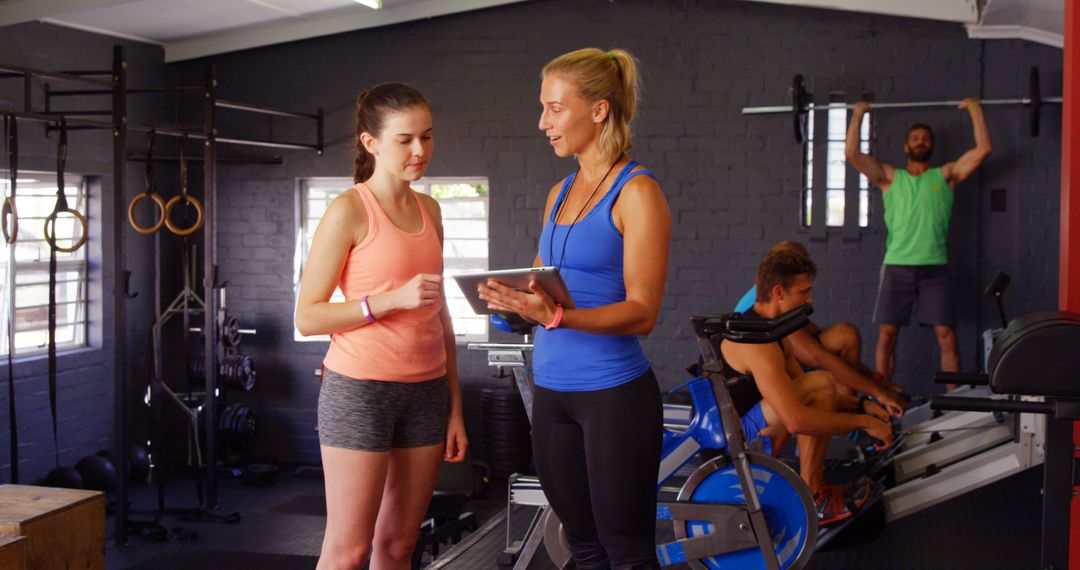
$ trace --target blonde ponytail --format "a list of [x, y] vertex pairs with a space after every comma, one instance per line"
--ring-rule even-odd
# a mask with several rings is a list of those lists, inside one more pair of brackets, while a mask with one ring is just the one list
[[552, 74], [560, 74], [577, 88], [582, 96], [591, 101], [606, 100], [611, 107], [600, 134], [600, 145], [609, 161], [613, 161], [632, 148], [631, 125], [636, 113], [637, 102], [640, 97], [640, 79], [635, 58], [627, 50], [615, 49], [606, 52], [596, 48], [583, 48], [557, 57], [546, 64], [541, 73], [542, 78]]

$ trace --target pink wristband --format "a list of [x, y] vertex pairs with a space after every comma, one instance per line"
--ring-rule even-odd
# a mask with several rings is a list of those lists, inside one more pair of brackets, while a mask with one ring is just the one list
[[368, 323], [372, 323], [376, 320], [374, 315], [370, 308], [368, 301], [369, 295], [364, 295], [360, 301], [360, 306], [362, 313], [364, 317]]
[[556, 304], [556, 309], [554, 317], [550, 324], [544, 325], [546, 330], [552, 330], [556, 328], [560, 325], [563, 316], [564, 310], [562, 304]]

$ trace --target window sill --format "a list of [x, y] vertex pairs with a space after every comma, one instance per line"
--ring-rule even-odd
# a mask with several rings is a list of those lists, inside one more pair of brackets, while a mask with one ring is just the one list
[[[294, 330], [294, 342], [303, 343], [330, 343], [330, 335], [321, 335], [303, 336]], [[470, 343], [483, 342], [489, 342], [488, 338], [480, 336], [467, 336], [459, 335], [455, 338], [457, 346], [464, 346]]]
[[[58, 359], [72, 358], [104, 351], [101, 347], [89, 346], [82, 346], [80, 347], [67, 348], [57, 351], [56, 355]], [[17, 356], [13, 360], [13, 364], [17, 366], [42, 360], [48, 359], [48, 350], [39, 352]], [[0, 359], [6, 360], [7, 354], [1, 354]]]

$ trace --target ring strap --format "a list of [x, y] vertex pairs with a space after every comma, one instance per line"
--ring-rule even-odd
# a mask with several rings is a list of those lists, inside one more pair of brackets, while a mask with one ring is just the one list
[[[59, 451], [57, 417], [57, 380], [56, 343], [56, 298], [57, 248], [54, 240], [50, 242], [48, 320], [48, 378], [49, 398], [54, 439], [54, 450], [56, 467], [59, 467]], [[52, 216], [67, 210], [67, 203], [64, 191], [64, 171], [66, 162], [67, 146], [67, 132], [65, 118], [60, 118], [60, 133], [57, 156], [57, 200]]]
[[[145, 185], [144, 192], [137, 195], [129, 202], [128, 211], [129, 225], [137, 232], [144, 235], [150, 235], [156, 233], [164, 224], [166, 216], [164, 200], [154, 191], [153, 173], [154, 151], [156, 130], [151, 128], [148, 134], [148, 141], [146, 157], [145, 178]], [[137, 204], [145, 199], [150, 199], [158, 212], [157, 218], [153, 225], [147, 226], [140, 225], [136, 219], [135, 214]]]
[[[181, 140], [179, 156], [180, 182], [180, 193], [169, 200], [166, 204], [164, 215], [164, 222], [167, 228], [173, 233], [180, 236], [188, 236], [201, 228], [204, 220], [204, 213], [200, 201], [188, 193], [188, 180], [186, 146], [187, 137], [186, 133]], [[183, 228], [172, 223], [171, 218], [171, 209], [182, 201], [194, 207], [196, 211], [196, 220], [193, 225], [187, 228]]]
[[[4, 142], [8, 157], [9, 193], [5, 196], [0, 217], [0, 226], [7, 244], [14, 244], [17, 238], [18, 230], [18, 216], [15, 202], [16, 198], [18, 163], [18, 134], [17, 119], [13, 112], [4, 116]], [[8, 225], [7, 216], [10, 211], [11, 219], [10, 229]]]
[[[6, 325], [8, 344], [7, 355], [10, 455], [10, 465], [11, 483], [16, 485], [19, 481], [19, 462], [16, 407], [14, 382], [15, 378], [13, 361], [14, 345], [14, 330], [12, 323], [14, 319], [9, 315]], [[4, 135], [5, 145], [8, 152], [8, 163], [10, 186], [10, 198], [5, 197], [5, 207], [9, 198], [13, 209], [15, 195], [18, 153], [17, 146], [17, 120], [14, 114], [4, 116]], [[14, 243], [17, 232], [17, 216], [12, 208], [13, 224], [12, 231], [9, 236], [5, 217], [4, 230], [5, 239], [9, 245]], [[12, 273], [13, 269], [9, 267], [6, 276], [9, 288], [13, 285]], [[9, 299], [14, 296], [9, 294]], [[9, 259], [14, 256], [9, 255]]]
[[[56, 202], [52, 213], [47, 216], [44, 223], [43, 236], [53, 253], [57, 251], [67, 253], [75, 252], [85, 244], [88, 238], [88, 226], [86, 218], [76, 210], [70, 208], [67, 201], [65, 191], [65, 170], [67, 151], [67, 128], [65, 118], [61, 117], [59, 121], [60, 133], [57, 156], [57, 191]], [[81, 228], [81, 234], [78, 240], [70, 247], [57, 246], [55, 234], [55, 222], [62, 213], [68, 213], [75, 217]]]

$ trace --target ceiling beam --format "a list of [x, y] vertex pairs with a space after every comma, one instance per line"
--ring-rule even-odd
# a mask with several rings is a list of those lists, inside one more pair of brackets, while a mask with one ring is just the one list
[[908, 17], [966, 23], [976, 23], [980, 17], [976, 0], [906, 0], [902, 1], [890, 0], [745, 0], [750, 1], [808, 7], [872, 13]]
[[10, 0], [0, 4], [0, 27], [48, 19], [73, 13], [105, 7], [128, 3], [133, 0]]
[[967, 32], [969, 37], [975, 39], [1020, 39], [1060, 48], [1064, 48], [1064, 35], [1033, 27], [1020, 25], [967, 25]]
[[86, 25], [55, 18], [47, 18], [40, 20], [45, 23], [105, 36], [145, 43], [163, 46], [164, 44], [159, 41], [98, 27]]
[[174, 62], [207, 56], [345, 32], [383, 26], [526, 1], [522, 0], [462, 0], [451, 2], [444, 0], [422, 0], [398, 7], [389, 7], [376, 11], [363, 9], [346, 15], [337, 14], [296, 22], [291, 22], [205, 36], [165, 44], [165, 62]]

